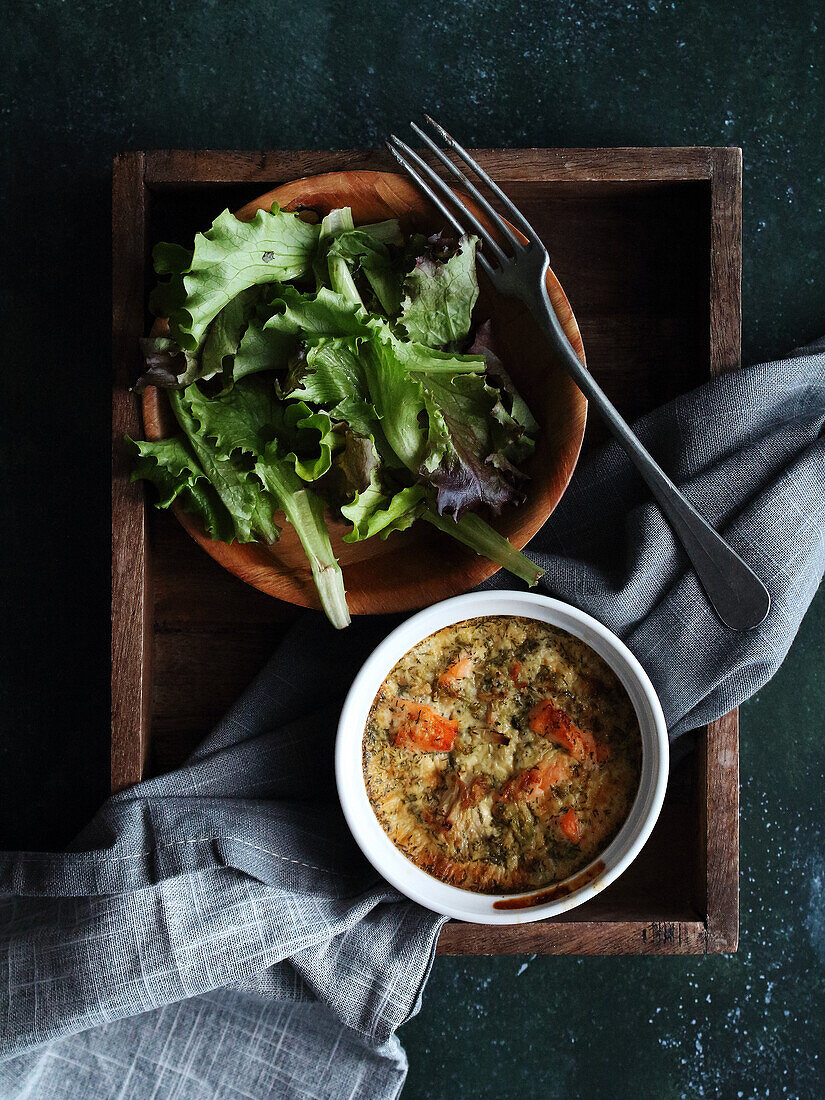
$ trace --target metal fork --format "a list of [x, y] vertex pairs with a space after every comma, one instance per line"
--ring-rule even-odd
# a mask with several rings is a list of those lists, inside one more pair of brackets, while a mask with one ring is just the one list
[[386, 144], [394, 158], [459, 234], [473, 230], [482, 241], [483, 252], [477, 260], [496, 291], [518, 299], [526, 305], [581, 390], [599, 412], [644, 479], [683, 546], [712, 607], [727, 627], [741, 631], [757, 628], [768, 616], [771, 600], [766, 586], [676, 487], [637, 438], [578, 357], [567, 338], [551, 302], [545, 282], [550, 263], [547, 251], [534, 229], [508, 197], [457, 141], [428, 115], [424, 116], [430, 127], [502, 205], [523, 238], [500, 216], [489, 200], [429, 135], [413, 122], [412, 129], [430, 151], [463, 186], [498, 233], [498, 240], [419, 154], [394, 134]]

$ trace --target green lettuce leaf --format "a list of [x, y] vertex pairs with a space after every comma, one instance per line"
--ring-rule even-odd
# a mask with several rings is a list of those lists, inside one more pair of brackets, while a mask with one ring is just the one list
[[282, 287], [271, 301], [272, 314], [264, 325], [265, 330], [298, 336], [308, 343], [314, 343], [326, 338], [339, 338], [345, 336], [368, 336], [370, 331], [361, 307], [350, 302], [345, 296], [323, 287], [313, 296], [301, 293], [293, 287]]
[[261, 454], [274, 436], [274, 420], [278, 403], [271, 381], [259, 376], [253, 376], [238, 383], [229, 392], [213, 397], [208, 396], [196, 385], [189, 386], [183, 394], [185, 406], [191, 419], [196, 420], [198, 435], [212, 445], [218, 457], [228, 459], [237, 451], [256, 455]]
[[177, 246], [160, 245], [153, 254], [158, 274], [169, 274], [169, 279], [158, 287], [150, 299], [150, 308], [158, 315], [168, 317], [171, 337], [186, 351], [197, 352], [203, 343], [209, 325], [223, 308], [242, 291], [254, 285], [296, 279], [310, 271], [319, 229], [274, 206], [271, 212], [260, 210], [251, 221], [242, 222], [225, 210], [205, 233], [197, 234], [192, 253]]
[[[272, 516], [279, 507], [294, 527], [305, 550], [326, 613], [336, 628], [350, 623], [341, 569], [334, 555], [324, 517], [324, 500], [306, 487], [301, 475], [314, 476], [328, 469], [331, 461], [331, 429], [329, 418], [298, 405], [285, 407], [276, 401], [273, 387], [257, 376], [235, 385], [231, 391], [216, 398], [205, 397], [196, 384], [170, 395], [172, 407], [206, 476], [230, 514], [235, 536], [240, 541], [273, 541], [278, 531]], [[306, 447], [307, 451], [317, 450], [319, 455], [297, 454]], [[241, 464], [245, 458], [252, 468]]]
[[328, 264], [335, 258], [340, 257], [346, 262], [353, 278], [362, 272], [381, 307], [388, 316], [394, 316], [399, 310], [401, 302], [401, 276], [398, 266], [394, 263], [386, 244], [366, 227], [342, 233], [331, 244], [328, 254]]
[[333, 291], [358, 309], [363, 309], [363, 303], [346, 260], [338, 254], [331, 251], [332, 245], [340, 235], [355, 230], [350, 207], [333, 210], [324, 217], [320, 225], [319, 240], [313, 263], [316, 280], [320, 286], [326, 282], [325, 274]]
[[235, 382], [251, 375], [267, 371], [276, 371], [288, 369], [290, 362], [300, 350], [300, 338], [295, 334], [265, 328], [265, 321], [257, 316], [252, 318], [242, 337], [233, 361], [232, 375]]
[[353, 501], [341, 507], [342, 514], [353, 526], [353, 530], [343, 536], [344, 541], [350, 543], [361, 541], [379, 534], [385, 539], [394, 531], [407, 530], [423, 513], [427, 490], [421, 485], [406, 487], [390, 496], [381, 491], [380, 485], [375, 484], [356, 496]]
[[309, 482], [318, 480], [330, 470], [333, 456], [341, 444], [340, 437], [334, 432], [329, 414], [323, 411], [310, 409], [304, 402], [297, 401], [277, 406], [274, 421], [275, 436], [279, 450], [292, 464], [296, 472], [302, 480]]
[[196, 383], [182, 391], [170, 390], [169, 399], [176, 417], [185, 434], [203, 472], [225, 506], [231, 518], [235, 537], [240, 542], [264, 541], [269, 544], [277, 539], [279, 532], [273, 520], [275, 504], [270, 495], [262, 491], [259, 482], [237, 461], [219, 453], [209, 439], [193, 407], [198, 411], [202, 397]]
[[135, 458], [131, 481], [144, 479], [155, 485], [159, 495], [157, 508], [168, 509], [176, 500], [188, 512], [197, 516], [212, 540], [230, 542], [235, 534], [232, 519], [183, 438], [178, 436], [154, 442], [135, 441], [126, 436], [127, 445]]
[[234, 364], [241, 341], [257, 304], [260, 291], [258, 287], [252, 286], [243, 291], [224, 306], [208, 327], [200, 355], [200, 378], [209, 379], [219, 375], [223, 377], [225, 388], [231, 387], [234, 377]]
[[404, 283], [404, 295], [399, 318], [411, 340], [436, 348], [461, 342], [470, 331], [472, 313], [478, 294], [475, 261], [477, 237], [463, 236], [460, 243], [460, 250], [444, 263], [426, 256], [419, 257]]
[[231, 458], [237, 451], [257, 457], [262, 456], [271, 442], [276, 441], [279, 452], [285, 460], [290, 460], [296, 472], [304, 481], [315, 481], [330, 469], [333, 454], [340, 444], [339, 437], [334, 433], [329, 415], [324, 412], [310, 409], [304, 402], [297, 401], [286, 404], [278, 399], [270, 380], [257, 376], [242, 380], [230, 391], [215, 397], [208, 397], [195, 385], [185, 392], [189, 411], [198, 424], [201, 434], [212, 444], [219, 458]]
[[427, 446], [427, 435], [424, 425], [425, 401], [421, 383], [409, 373], [398, 356], [391, 341], [382, 337], [380, 330], [374, 338], [359, 345], [360, 357], [371, 402], [380, 421], [383, 433], [393, 452], [410, 471], [418, 474]]

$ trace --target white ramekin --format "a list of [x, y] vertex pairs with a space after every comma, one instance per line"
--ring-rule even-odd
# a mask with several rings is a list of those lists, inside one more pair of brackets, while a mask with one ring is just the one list
[[[378, 872], [407, 897], [436, 912], [465, 921], [484, 924], [524, 923], [555, 916], [583, 903], [614, 881], [639, 853], [653, 829], [663, 804], [668, 774], [669, 749], [666, 723], [658, 697], [645, 671], [623, 642], [595, 619], [569, 605], [541, 595], [511, 591], [492, 591], [468, 594], [444, 601], [417, 613], [392, 632], [371, 654], [354, 680], [343, 707], [336, 741], [336, 775], [338, 791], [345, 818], [361, 850]], [[377, 819], [368, 798], [362, 768], [362, 738], [371, 705], [382, 682], [399, 659], [424, 638], [445, 627], [474, 617], [505, 614], [533, 619], [561, 628], [584, 641], [608, 663], [625, 687], [635, 709], [642, 736], [642, 765], [640, 787], [628, 818], [608, 848], [591, 865], [554, 890], [552, 899], [516, 909], [496, 909], [495, 903], [513, 896], [484, 894], [449, 886], [417, 867], [394, 845]]]

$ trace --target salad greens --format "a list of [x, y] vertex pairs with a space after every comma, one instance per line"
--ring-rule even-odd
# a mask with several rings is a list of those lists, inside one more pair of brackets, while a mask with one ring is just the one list
[[225, 210], [190, 249], [163, 243], [154, 250], [155, 271], [162, 277], [149, 302], [155, 315], [168, 318], [168, 335], [141, 341], [146, 368], [135, 389], [151, 385], [166, 388], [181, 434], [154, 443], [129, 441], [135, 460], [133, 476], [156, 484], [161, 509], [176, 503], [200, 519], [212, 540], [273, 543], [281, 534], [274, 517], [283, 513], [305, 548], [326, 614], [337, 628], [349, 623], [342, 573], [330, 543], [326, 514], [350, 525], [344, 541], [354, 542], [404, 529], [421, 518], [534, 585], [542, 571], [476, 514], [482, 506], [495, 513], [522, 500], [520, 463], [531, 453], [538, 428], [493, 350], [488, 322], [471, 335], [472, 315], [478, 294], [475, 265], [476, 238], [404, 237], [396, 220], [355, 227], [350, 209], [334, 210], [315, 225], [276, 206], [243, 223]]

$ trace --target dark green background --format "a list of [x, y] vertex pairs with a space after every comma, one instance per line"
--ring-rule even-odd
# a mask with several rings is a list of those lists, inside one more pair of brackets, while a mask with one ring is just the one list
[[[3, 136], [2, 325], [4, 684], [0, 789], [0, 842], [8, 846], [51, 846], [67, 840], [96, 807], [105, 792], [108, 723], [109, 169], [116, 150], [159, 147], [290, 148], [372, 145], [427, 106], [470, 145], [737, 144], [745, 149], [745, 360], [772, 357], [825, 331], [825, 230], [823, 37], [825, 14], [818, 3], [506, 2], [448, 2], [304, 0], [73, 2], [5, 3], [0, 113]], [[421, 1013], [402, 1033], [412, 1065], [404, 1100], [482, 1096], [534, 1098], [816, 1097], [824, 1092], [825, 898], [823, 771], [825, 595], [820, 594], [785, 665], [773, 682], [742, 710], [742, 945], [737, 957], [696, 959], [438, 959]]]

